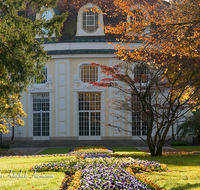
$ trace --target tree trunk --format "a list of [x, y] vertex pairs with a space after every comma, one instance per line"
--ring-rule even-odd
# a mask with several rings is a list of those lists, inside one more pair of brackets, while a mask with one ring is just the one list
[[154, 145], [150, 144], [148, 144], [148, 147], [152, 157], [155, 156], [162, 156], [162, 149], [163, 145], [162, 144], [158, 144], [160, 145], [156, 147]]
[[151, 154], [151, 156], [156, 156], [155, 151], [155, 146], [150, 143], [150, 141], [146, 141], [148, 142], [148, 147]]
[[162, 156], [162, 145], [160, 145], [157, 147], [156, 154], [158, 156]]

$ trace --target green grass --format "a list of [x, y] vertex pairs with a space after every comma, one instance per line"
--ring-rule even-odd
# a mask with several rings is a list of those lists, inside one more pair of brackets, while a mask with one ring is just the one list
[[49, 148], [47, 149], [46, 149], [43, 151], [39, 153], [38, 154], [38, 155], [47, 154], [64, 154], [68, 153], [71, 149], [72, 148]]
[[196, 151], [200, 151], [200, 146], [171, 146], [174, 148], [182, 150], [191, 152]]
[[[151, 180], [158, 185], [166, 190], [186, 190], [190, 189], [195, 190], [200, 190], [200, 155], [184, 155], [155, 157], [143, 157], [147, 154], [133, 147], [110, 147], [115, 153], [128, 155], [132, 153], [133, 158], [138, 158], [144, 160], [148, 160], [155, 161], [161, 163], [167, 164], [171, 172], [159, 172], [145, 173], [148, 177]], [[46, 189], [53, 190], [58, 189], [65, 175], [64, 172], [41, 172], [36, 174], [41, 175], [53, 175], [55, 178], [36, 178], [32, 177], [34, 173], [29, 171], [30, 167], [44, 163], [52, 162], [63, 161], [71, 157], [51, 157], [11, 158], [0, 158], [0, 167], [2, 178], [0, 176], [0, 189], [11, 190], [9, 189], [17, 190], [21, 189], [25, 190], [34, 189]], [[12, 173], [19, 173], [20, 170], [22, 170], [22, 174], [23, 176], [27, 170], [27, 178], [7, 178], [9, 173], [12, 168]], [[46, 150], [48, 154], [55, 154], [59, 150], [61, 154], [63, 150], [66, 154], [66, 148], [65, 150], [55, 148], [51, 148]], [[189, 150], [199, 150], [200, 147], [193, 147]], [[187, 146], [183, 148], [188, 148]], [[45, 152], [41, 154], [46, 154]]]
[[[32, 158], [1, 158], [0, 161], [0, 168], [2, 177], [0, 177], [0, 189], [7, 190], [19, 190], [40, 189], [45, 190], [47, 189], [52, 190], [59, 189], [59, 187], [65, 175], [64, 172], [39, 172], [35, 174], [39, 175], [54, 176], [53, 178], [36, 178], [32, 177], [34, 173], [29, 171], [30, 167], [34, 167], [35, 165], [39, 165], [43, 163], [54, 162], [63, 161], [67, 159], [71, 159], [73, 157], [38, 157]], [[17, 175], [21, 169], [22, 170], [22, 174], [23, 176], [27, 170], [27, 177], [25, 178], [8, 178], [8, 176], [10, 171], [8, 170], [12, 170], [12, 174], [16, 173]]]
[[149, 157], [143, 158], [145, 157], [138, 158], [140, 159], [154, 161], [161, 163], [167, 164], [167, 165], [170, 170], [170, 172], [157, 172], [147, 173], [148, 178], [158, 185], [166, 190], [187, 190], [191, 189], [194, 190], [199, 190], [200, 188], [200, 156], [198, 155], [187, 155], [181, 156], [182, 155], [173, 156], [175, 155], [171, 156], [153, 157]]
[[137, 155], [146, 156], [149, 154], [142, 152], [142, 151], [137, 149], [134, 147], [108, 147], [112, 150], [113, 150], [114, 153], [120, 154], [124, 154], [124, 155], [128, 154], [132, 156], [136, 155], [139, 156]]
[[[157, 157], [144, 157], [145, 152], [142, 154], [142, 152], [133, 147], [110, 147], [115, 153], [124, 154], [132, 154], [133, 158], [134, 158], [134, 155], [138, 155], [135, 158], [138, 158], [142, 160], [156, 161], [157, 162], [167, 164], [170, 170], [170, 172], [157, 172], [147, 173], [144, 175], [147, 175], [149, 179], [161, 187], [166, 190], [186, 190], [190, 189], [195, 190], [200, 190], [200, 155], [176, 155]], [[197, 151], [199, 147], [191, 147], [193, 148], [183, 146], [188, 149], [193, 150]], [[179, 146], [175, 148], [183, 148]], [[141, 154], [140, 158], [140, 155], [137, 154]]]

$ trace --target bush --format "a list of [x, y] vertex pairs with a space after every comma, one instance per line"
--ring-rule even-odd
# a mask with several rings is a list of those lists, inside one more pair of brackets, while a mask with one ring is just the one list
[[4, 148], [9, 149], [10, 147], [10, 145], [7, 145], [3, 144], [5, 145], [0, 145], [0, 148]]
[[172, 141], [171, 146], [187, 146], [187, 143], [183, 142], [173, 142]]

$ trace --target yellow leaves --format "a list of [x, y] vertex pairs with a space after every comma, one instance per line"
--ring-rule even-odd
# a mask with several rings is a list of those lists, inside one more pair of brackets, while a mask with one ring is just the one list
[[0, 105], [2, 105], [2, 107], [1, 107], [4, 111], [1, 113], [0, 118], [0, 132], [4, 133], [8, 133], [9, 132], [8, 129], [9, 125], [14, 126], [14, 127], [17, 125], [24, 125], [24, 122], [22, 118], [27, 116], [25, 112], [23, 110], [22, 105], [19, 99], [19, 95], [18, 94], [14, 94], [9, 96], [8, 103], [4, 98], [0, 98]]

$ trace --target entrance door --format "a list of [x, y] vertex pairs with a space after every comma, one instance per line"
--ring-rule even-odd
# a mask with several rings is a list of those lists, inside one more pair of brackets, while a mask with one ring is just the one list
[[48, 140], [49, 138], [49, 106], [50, 108], [49, 101], [49, 94], [45, 93], [43, 94], [33, 94], [33, 139], [36, 140]]
[[78, 139], [83, 139], [87, 140], [91, 139], [98, 139], [99, 136], [100, 138], [101, 132], [100, 126], [101, 110], [101, 93], [79, 93], [79, 137], [82, 137]]

